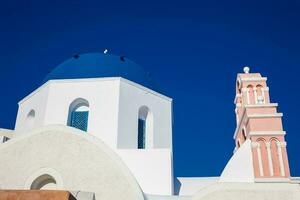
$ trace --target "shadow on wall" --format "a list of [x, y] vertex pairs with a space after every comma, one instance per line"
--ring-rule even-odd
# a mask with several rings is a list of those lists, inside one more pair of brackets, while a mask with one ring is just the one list
[[48, 174], [45, 174], [40, 176], [34, 180], [30, 187], [31, 190], [48, 189], [55, 189], [56, 187], [56, 181], [52, 176]]
[[180, 181], [175, 177], [174, 180], [174, 195], [179, 195], [180, 189], [181, 189], [181, 185], [182, 185]]

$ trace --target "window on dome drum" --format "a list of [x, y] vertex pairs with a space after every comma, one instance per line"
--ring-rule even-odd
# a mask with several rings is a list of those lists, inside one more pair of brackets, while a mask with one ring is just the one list
[[146, 129], [146, 120], [144, 119], [138, 119], [138, 149], [145, 149], [145, 145]]
[[87, 100], [80, 98], [78, 98], [71, 103], [69, 107], [68, 123], [68, 127], [69, 126], [79, 129], [83, 131], [87, 131], [88, 125], [89, 108], [89, 104]]

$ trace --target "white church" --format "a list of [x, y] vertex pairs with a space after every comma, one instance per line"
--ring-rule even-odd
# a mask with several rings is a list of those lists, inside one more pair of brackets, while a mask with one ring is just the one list
[[64, 191], [70, 194], [69, 199], [88, 200], [221, 200], [249, 199], [262, 200], [300, 200], [300, 180], [290, 176], [286, 141], [281, 119], [283, 115], [277, 112], [277, 103], [270, 102], [269, 91], [266, 78], [257, 73], [250, 73], [249, 68], [245, 67], [244, 72], [237, 75], [235, 98], [236, 128], [232, 137], [236, 144], [233, 155], [219, 177], [173, 177], [172, 128], [172, 99], [155, 91], [156, 87], [149, 74], [138, 65], [126, 57], [113, 55], [106, 52], [75, 55], [58, 66], [45, 78], [42, 85], [20, 101], [14, 130], [0, 129], [0, 199], [10, 199], [12, 194], [16, 196], [26, 193], [45, 194], [57, 191]]

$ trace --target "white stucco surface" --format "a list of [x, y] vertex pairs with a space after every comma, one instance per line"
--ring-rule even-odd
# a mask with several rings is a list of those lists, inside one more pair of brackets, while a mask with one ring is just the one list
[[197, 194], [193, 196], [192, 200], [239, 200], [237, 199], [246, 200], [296, 200], [300, 199], [300, 188], [299, 184], [281, 183], [219, 183], [212, 185], [201, 190]]
[[146, 148], [172, 148], [172, 100], [153, 91], [145, 88], [132, 82], [123, 79], [120, 83], [119, 110], [118, 148], [127, 149], [134, 149], [138, 147], [136, 141], [138, 130], [138, 112], [140, 107], [145, 106], [149, 108], [149, 112], [153, 115], [153, 120], [152, 124], [153, 128], [152, 133], [146, 135]]
[[200, 190], [203, 189], [203, 188], [216, 183], [219, 181], [219, 177], [177, 177], [177, 181], [176, 179], [174, 190], [176, 195], [187, 196], [191, 196], [195, 194]]
[[0, 128], [0, 144], [4, 142], [4, 139], [10, 138], [9, 139], [13, 138], [15, 134], [13, 130]]
[[[172, 99], [171, 99], [145, 87], [122, 78], [117, 77], [115, 78], [103, 78], [81, 79], [59, 80], [51, 80], [46, 83], [19, 102], [19, 107], [15, 129], [18, 135], [25, 134], [32, 129], [47, 125], [56, 124], [67, 125], [70, 104], [75, 100], [79, 98], [85, 99], [89, 104], [88, 132], [94, 135], [107, 143], [110, 147], [126, 149], [137, 149], [138, 116], [139, 110], [142, 106], [146, 106], [153, 117], [152, 129], [146, 137], [146, 148], [172, 148]], [[29, 119], [28, 115], [32, 109], [36, 112], [34, 119]]]
[[190, 196], [186, 196], [170, 195], [145, 195], [145, 199], [148, 200], [190, 200], [193, 198]]
[[254, 172], [253, 165], [251, 141], [248, 138], [242, 145], [233, 155], [227, 164], [222, 173], [219, 181], [222, 182], [250, 182], [250, 183], [254, 182]]
[[[116, 77], [114, 78], [70, 79], [68, 80], [50, 80], [32, 93], [19, 102], [19, 107], [15, 131], [17, 137], [26, 134], [31, 130], [48, 125], [67, 125], [70, 105], [78, 98], [83, 99], [88, 102], [89, 108], [87, 132], [103, 141], [115, 151], [122, 150], [119, 154], [135, 176], [144, 191], [148, 193], [161, 194], [173, 194], [173, 182], [172, 141], [172, 99], [158, 93], [126, 79]], [[149, 109], [146, 136], [146, 150], [142, 150], [138, 149], [138, 129], [139, 109], [142, 107]], [[32, 110], [36, 111], [34, 119], [28, 118], [28, 114]], [[158, 170], [150, 170], [151, 167]]]
[[120, 156], [124, 162], [132, 172], [143, 190], [143, 192], [148, 194], [173, 195], [173, 181], [172, 160], [171, 153], [170, 149], [141, 149], [137, 151], [135, 150], [127, 150], [121, 149], [116, 151]]
[[[49, 90], [50, 84], [44, 84], [44, 85], [37, 89], [32, 93], [27, 96], [25, 100], [19, 103], [19, 108], [15, 125], [15, 131], [19, 133], [17, 136], [22, 133], [25, 133], [38, 127], [45, 125], [45, 123], [44, 119], [46, 115], [47, 104], [48, 100]], [[35, 111], [35, 115], [34, 119], [29, 120], [28, 115], [32, 109], [33, 110]]]
[[14, 136], [14, 131], [13, 130], [0, 128], [0, 136], [5, 136], [11, 138]]
[[106, 145], [102, 141], [91, 135], [73, 128], [62, 126], [49, 126], [38, 129], [0, 145], [0, 155], [1, 159], [0, 172], [0, 184], [3, 189], [29, 189], [31, 182], [41, 175], [48, 174], [52, 176], [56, 181], [57, 188], [73, 191], [78, 191], [95, 192], [96, 199], [117, 200], [121, 199], [128, 200], [143, 200], [143, 194], [138, 184], [130, 171], [118, 156]]

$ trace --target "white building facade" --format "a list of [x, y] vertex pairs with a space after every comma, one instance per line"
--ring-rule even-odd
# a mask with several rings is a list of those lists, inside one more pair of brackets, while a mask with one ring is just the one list
[[[79, 110], [87, 112], [86, 121], [86, 132], [100, 139], [113, 149], [115, 150], [132, 171], [144, 191], [155, 194], [167, 194], [171, 195], [173, 191], [172, 156], [172, 99], [157, 93], [138, 84], [122, 78], [114, 77], [116, 78], [103, 78], [60, 80], [51, 80], [47, 82], [31, 94], [20, 101], [15, 130], [17, 136], [25, 134], [37, 128], [49, 125], [65, 125], [72, 126], [71, 121], [71, 115], [75, 112]], [[144, 134], [142, 139], [145, 144], [141, 147], [138, 147], [138, 134], [139, 118], [145, 120]], [[154, 181], [161, 184], [152, 184]]]
[[[220, 177], [184, 177], [174, 178], [173, 171], [172, 120], [172, 99], [155, 91], [155, 85], [151, 80], [149, 75], [133, 62], [124, 57], [105, 54], [94, 53], [90, 54], [77, 55], [58, 66], [47, 76], [41, 86], [19, 102], [19, 107], [16, 121], [15, 130], [0, 129], [0, 138], [3, 142], [0, 146], [0, 155], [2, 163], [0, 167], [0, 198], [2, 189], [29, 190], [48, 189], [74, 191], [85, 191], [94, 195], [79, 199], [104, 199], [108, 200], [121, 199], [128, 200], [193, 199], [197, 200], [218, 199], [269, 199], [276, 200], [276, 195], [267, 195], [266, 191], [272, 192], [272, 188], [283, 188], [282, 194], [292, 194], [288, 199], [294, 200], [300, 198], [300, 192], [299, 181], [290, 179], [288, 173], [279, 180], [277, 176], [259, 177], [260, 183], [267, 182], [267, 184], [252, 186], [258, 181], [255, 176], [258, 172], [258, 168], [253, 161], [256, 157], [253, 143], [249, 139], [256, 140], [255, 136], [246, 135], [242, 132], [236, 140], [237, 146], [233, 155]], [[244, 104], [243, 95], [239, 93], [245, 86], [237, 86], [237, 95], [239, 99], [235, 102], [240, 112], [245, 112], [250, 108], [256, 108], [249, 113], [260, 114], [257, 118], [271, 117], [261, 114], [270, 103], [253, 101], [255, 105]], [[249, 69], [237, 77], [247, 81], [257, 79], [261, 80], [260, 74], [249, 74]], [[239, 127], [242, 122], [247, 127], [248, 121], [252, 123], [250, 128], [261, 125], [259, 121], [251, 121], [250, 117], [243, 114], [243, 121], [237, 121]], [[282, 122], [277, 120], [273, 125], [269, 123], [268, 128], [272, 129]], [[261, 156], [260, 163], [268, 158]], [[288, 169], [287, 156], [285, 162]], [[244, 190], [250, 194], [245, 196]]]

